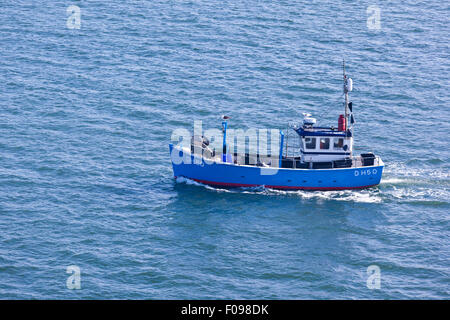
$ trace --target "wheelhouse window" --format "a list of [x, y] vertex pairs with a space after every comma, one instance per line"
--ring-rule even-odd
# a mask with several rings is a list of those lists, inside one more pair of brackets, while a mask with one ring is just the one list
[[334, 149], [342, 149], [344, 144], [344, 139], [342, 138], [336, 138], [334, 139], [334, 143], [333, 145]]
[[315, 149], [316, 147], [316, 138], [305, 138], [305, 143], [306, 149]]
[[321, 138], [320, 141], [320, 149], [329, 149], [330, 145], [330, 139], [328, 138]]

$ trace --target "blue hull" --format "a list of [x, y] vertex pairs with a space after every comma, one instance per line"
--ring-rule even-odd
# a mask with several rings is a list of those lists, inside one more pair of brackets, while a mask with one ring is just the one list
[[[227, 163], [217, 163], [207, 164], [202, 159], [200, 164], [194, 164], [194, 158], [191, 154], [186, 156], [191, 159], [190, 163], [184, 163], [177, 164], [172, 161], [173, 169], [175, 177], [185, 177], [205, 184], [218, 186], [235, 187], [252, 187], [263, 186], [268, 188], [279, 189], [330, 190], [335, 190], [365, 188], [374, 186], [379, 184], [380, 182], [384, 165], [346, 168], [322, 169], [298, 169], [276, 168], [263, 168], [254, 166], [238, 165]], [[170, 144], [170, 151], [172, 155], [173, 146]], [[182, 151], [178, 154], [182, 156]]]

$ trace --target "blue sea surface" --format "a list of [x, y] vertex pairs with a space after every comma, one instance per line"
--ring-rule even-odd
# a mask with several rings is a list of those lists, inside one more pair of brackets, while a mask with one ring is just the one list
[[[61, 1], [1, 0], [0, 17], [0, 299], [450, 299], [450, 133], [450, 96], [449, 3], [445, 1], [278, 1], [244, 0]], [[335, 125], [342, 110], [342, 58], [354, 83], [355, 153], [372, 151], [382, 157], [386, 166], [380, 186], [365, 190], [318, 192], [253, 189], [216, 189], [186, 180], [174, 181], [168, 149], [172, 131], [182, 128], [192, 131], [194, 120], [202, 120], [204, 129], [220, 128], [220, 114], [231, 115], [230, 128], [285, 128], [289, 120], [300, 121], [302, 112], [312, 112], [321, 125]], [[67, 266], [80, 267], [82, 288], [73, 290], [67, 288]], [[380, 29], [369, 27], [367, 7], [375, 5], [380, 9]], [[379, 266], [381, 288], [368, 287], [368, 266]], [[80, 29], [75, 28], [67, 10], [72, 5], [80, 7]]]

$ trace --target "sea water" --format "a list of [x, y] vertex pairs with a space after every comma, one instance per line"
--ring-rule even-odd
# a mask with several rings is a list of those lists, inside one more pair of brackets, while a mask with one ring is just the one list
[[[2, 0], [0, 14], [0, 299], [187, 299], [373, 299], [450, 299], [449, 240], [450, 183], [449, 166], [449, 9], [446, 1], [270, 1], [244, 0], [60, 1]], [[301, 121], [301, 112], [311, 112], [320, 125], [336, 125], [342, 110], [342, 58], [354, 83], [351, 97], [355, 119], [355, 154], [371, 152], [381, 156], [386, 166], [380, 186], [365, 190], [321, 192], [267, 190], [263, 188], [216, 189], [184, 179], [174, 180], [168, 149], [172, 133], [177, 129], [193, 130], [193, 121], [202, 121], [204, 129], [220, 128], [220, 115], [230, 115], [229, 128], [285, 129], [288, 121]]]

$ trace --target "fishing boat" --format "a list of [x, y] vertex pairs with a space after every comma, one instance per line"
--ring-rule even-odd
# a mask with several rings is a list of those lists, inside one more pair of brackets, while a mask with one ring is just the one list
[[[222, 127], [223, 137], [222, 148], [211, 148], [209, 138], [202, 135], [191, 136], [190, 146], [186, 146], [169, 144], [174, 175], [175, 178], [183, 177], [207, 185], [223, 187], [262, 187], [275, 189], [306, 190], [333, 190], [356, 189], [373, 187], [379, 184], [382, 176], [384, 164], [380, 157], [371, 152], [353, 155], [353, 130], [355, 123], [353, 112], [353, 103], [349, 101], [349, 93], [353, 88], [353, 80], [346, 75], [344, 62], [343, 64], [344, 114], [339, 115], [337, 127], [333, 126], [326, 127], [316, 126], [317, 120], [309, 113], [303, 113], [303, 121], [299, 124], [291, 123], [288, 128], [289, 132], [286, 136], [280, 129], [279, 148], [276, 154], [272, 151], [268, 154], [248, 151], [236, 152], [234, 148], [227, 148], [227, 130], [229, 117], [222, 116]], [[297, 140], [298, 144], [292, 143]]]

